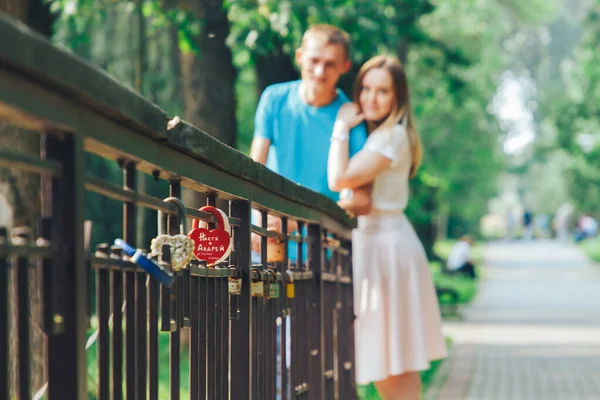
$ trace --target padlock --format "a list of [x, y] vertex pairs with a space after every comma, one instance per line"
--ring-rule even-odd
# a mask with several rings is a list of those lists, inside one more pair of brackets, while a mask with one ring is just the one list
[[251, 296], [254, 297], [264, 297], [264, 282], [259, 280], [260, 281], [252, 281], [251, 284]]
[[[230, 275], [228, 278], [228, 289], [229, 295], [241, 295], [242, 287], [242, 280], [240, 276], [239, 278], [239, 271], [235, 266], [231, 266], [229, 267]], [[235, 271], [236, 276], [232, 276], [233, 271], [234, 273]]]
[[262, 279], [262, 271], [261, 271], [257, 268], [252, 268], [252, 272], [256, 273], [257, 277], [256, 280], [255, 280], [251, 278], [251, 283], [250, 288], [252, 298], [253, 297], [264, 297], [265, 295], [265, 287], [264, 283]]
[[[278, 233], [280, 236], [276, 238], [267, 238], [267, 263], [283, 262], [285, 257], [285, 244], [281, 238], [281, 234]], [[275, 232], [275, 231], [271, 229], [268, 230]]]
[[153, 256], [158, 256], [162, 255], [162, 251], [164, 245], [170, 245], [171, 263], [171, 268], [176, 271], [186, 267], [193, 257], [194, 242], [185, 235], [186, 214], [184, 204], [180, 199], [173, 197], [168, 197], [163, 201], [176, 204], [178, 209], [178, 218], [180, 222], [179, 227], [180, 233], [176, 235], [172, 236], [166, 233], [166, 214], [161, 211], [158, 212], [158, 229], [159, 235], [151, 241], [151, 250]]
[[286, 273], [287, 273], [286, 294], [288, 299], [294, 299], [295, 297], [295, 287], [294, 285], [292, 272], [288, 270]]
[[226, 213], [219, 209], [212, 206], [205, 206], [199, 209], [200, 211], [212, 214], [215, 218], [216, 225], [216, 229], [209, 230], [206, 222], [193, 219], [193, 223], [192, 230], [188, 233], [188, 237], [194, 242], [194, 254], [197, 259], [201, 261], [206, 261], [208, 267], [212, 267], [226, 260], [229, 256], [232, 250], [233, 244], [230, 228], [229, 219]]
[[275, 271], [269, 268], [268, 273], [270, 278], [268, 282], [268, 293], [267, 297], [270, 299], [276, 299], [280, 297], [280, 285], [278, 281], [277, 283], [277, 275]]

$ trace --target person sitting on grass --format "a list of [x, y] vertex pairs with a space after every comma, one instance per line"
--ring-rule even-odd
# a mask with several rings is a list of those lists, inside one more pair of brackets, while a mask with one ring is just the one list
[[454, 274], [467, 276], [471, 279], [475, 279], [477, 277], [475, 267], [470, 258], [471, 248], [474, 241], [472, 236], [464, 235], [452, 248], [447, 263], [447, 269], [450, 273]]

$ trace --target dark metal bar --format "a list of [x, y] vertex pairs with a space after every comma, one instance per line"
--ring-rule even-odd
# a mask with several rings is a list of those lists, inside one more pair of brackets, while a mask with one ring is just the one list
[[[281, 313], [282, 322], [280, 328], [280, 364], [279, 362], [280, 395], [282, 400], [288, 400], [288, 388], [289, 378], [287, 364], [287, 359], [288, 355], [287, 350], [288, 334], [287, 336], [288, 324], [288, 316], [289, 314], [287, 292], [287, 282], [288, 276], [287, 272], [288, 266], [288, 242], [287, 235], [284, 235], [283, 244], [284, 254], [283, 261], [281, 265], [282, 281], [280, 300], [282, 312]], [[284, 217], [282, 219], [282, 232], [288, 232], [288, 219]]]
[[158, 390], [159, 376], [159, 341], [158, 334], [159, 330], [158, 311], [158, 305], [159, 285], [157, 281], [150, 279], [148, 283], [148, 324], [149, 328], [148, 337], [148, 377], [149, 387], [148, 396], [149, 400], [158, 400], [159, 398]]
[[217, 336], [216, 328], [215, 305], [215, 288], [217, 281], [215, 280], [207, 280], [207, 289], [205, 294], [207, 307], [206, 312], [207, 318], [206, 322], [207, 330], [207, 362], [208, 368], [207, 389], [208, 397], [209, 399], [216, 398], [216, 369], [214, 368], [216, 361], [216, 334]]
[[238, 218], [242, 221], [239, 226], [233, 228], [234, 242], [234, 252], [232, 256], [234, 263], [238, 268], [242, 281], [242, 293], [239, 297], [239, 318], [231, 321], [231, 382], [235, 383], [231, 387], [230, 399], [252, 400], [253, 386], [253, 372], [252, 368], [253, 350], [252, 346], [253, 340], [252, 322], [253, 318], [252, 312], [250, 290], [251, 245], [250, 240], [251, 235], [250, 218], [250, 201], [235, 200], [230, 203], [231, 217]]
[[[126, 351], [125, 349], [126, 358], [126, 399], [136, 399], [137, 374], [136, 371], [136, 346], [137, 342], [136, 311], [136, 273], [128, 270], [125, 274], [126, 323], [125, 339]], [[132, 201], [126, 201], [123, 206], [123, 236], [126, 242], [137, 248], [137, 236], [136, 225], [137, 215], [136, 204]], [[133, 192], [137, 191], [137, 171], [134, 162], [127, 162], [124, 167], [123, 173], [124, 187]]]
[[[85, 189], [102, 195], [115, 200], [123, 202], [130, 202], [135, 204], [139, 207], [144, 207], [158, 211], [162, 211], [173, 215], [177, 214], [178, 210], [177, 206], [173, 203], [164, 202], [162, 199], [133, 191], [129, 188], [122, 188], [116, 185], [94, 176], [88, 175], [85, 180]], [[209, 222], [214, 222], [214, 215], [195, 209], [186, 207], [186, 216], [199, 219]]]
[[[123, 292], [124, 288], [123, 281], [123, 272], [117, 270], [111, 272], [111, 283], [112, 303], [111, 305], [113, 317], [112, 342], [112, 381], [113, 385], [112, 396], [112, 400], [123, 400], [123, 394], [123, 313], [122, 309], [123, 303]], [[122, 256], [122, 252], [120, 248], [113, 246], [112, 250], [111, 258], [116, 261], [120, 261]]]
[[[206, 398], [207, 388], [207, 378], [209, 365], [207, 367], [207, 333], [208, 329], [207, 322], [207, 310], [208, 306], [206, 292], [207, 294], [207, 287], [210, 280], [205, 277], [199, 277], [199, 292], [196, 298], [199, 306], [199, 365], [198, 370], [199, 376], [198, 381], [200, 394], [199, 399], [203, 400]], [[205, 273], [207, 270], [205, 265], [201, 270]]]
[[[6, 256], [0, 256], [0, 399], [5, 400], [9, 399], [9, 338], [10, 334], [9, 317], [9, 298], [8, 294], [9, 288], [9, 274], [8, 270], [9, 264]], [[0, 227], [0, 243], [7, 242], [7, 229], [4, 227]]]
[[199, 281], [201, 278], [197, 276], [192, 276], [190, 282], [190, 339], [189, 362], [189, 376], [190, 398], [193, 399], [200, 399], [199, 389], [200, 363], [200, 344], [199, 339], [200, 319], [198, 298], [199, 292]]
[[[180, 400], [180, 384], [181, 380], [180, 371], [181, 350], [180, 339], [180, 329], [182, 325], [182, 316], [179, 308], [181, 292], [181, 275], [177, 275], [174, 286], [176, 293], [171, 297], [172, 303], [175, 302], [174, 307], [170, 310], [176, 314], [171, 316], [172, 320], [176, 320], [175, 326], [170, 335], [170, 388], [171, 400]], [[168, 222], [168, 234], [174, 235], [179, 233], [179, 217], [177, 214], [169, 217]], [[170, 182], [169, 191], [171, 197], [181, 198], [181, 182], [174, 180]]]
[[54, 272], [56, 277], [55, 296], [53, 304], [53, 333], [47, 336], [47, 352], [48, 390], [47, 394], [49, 399], [72, 399], [77, 400], [87, 398], [86, 377], [86, 356], [85, 349], [87, 325], [87, 272], [84, 267], [84, 231], [84, 201], [83, 178], [85, 170], [84, 162], [83, 139], [81, 135], [66, 134], [61, 138], [51, 135], [44, 135], [42, 142], [42, 158], [60, 162], [63, 173], [62, 179], [53, 179], [50, 191], [52, 197], [44, 199], [45, 206], [50, 209], [53, 219], [52, 236], [55, 247], [62, 250], [53, 254]]
[[148, 371], [147, 366], [148, 327], [147, 322], [147, 292], [146, 287], [148, 276], [143, 271], [136, 273], [136, 334], [137, 339], [136, 358], [136, 363], [137, 383], [136, 392], [138, 400], [145, 400], [147, 395], [147, 375]]
[[[30, 309], [29, 276], [29, 263], [27, 258], [23, 257], [19, 257], [16, 262], [17, 302], [17, 324], [18, 346], [18, 367], [19, 378], [18, 387], [19, 399], [26, 400], [31, 399], [31, 354], [30, 331]], [[19, 241], [27, 243], [30, 239], [30, 233], [28, 228], [22, 227], [13, 229], [13, 235], [17, 234], [18, 238], [13, 238], [13, 242]]]
[[228, 316], [229, 308], [228, 278], [220, 278], [221, 292], [221, 299], [220, 303], [221, 313], [221, 326], [220, 333], [223, 339], [221, 345], [221, 357], [222, 361], [221, 366], [221, 385], [220, 394], [222, 399], [229, 399], [229, 348], [230, 328], [230, 324]]
[[4, 167], [18, 169], [23, 171], [51, 176], [60, 177], [62, 171], [60, 163], [52, 160], [41, 159], [25, 153], [19, 153], [3, 149], [0, 149], [0, 167]]
[[323, 252], [321, 246], [323, 233], [320, 226], [315, 224], [308, 224], [308, 235], [311, 239], [308, 254], [308, 263], [309, 269], [313, 272], [315, 279], [311, 282], [309, 310], [310, 315], [309, 320], [309, 369], [310, 373], [309, 377], [309, 387], [313, 398], [324, 398], [323, 385], [323, 371], [324, 367], [323, 348], [323, 339], [322, 329], [324, 314], [322, 298], [322, 284], [319, 278], [322, 273], [323, 260], [322, 259]]
[[[224, 361], [222, 358], [222, 345], [224, 332], [221, 329], [221, 322], [224, 315], [221, 314], [222, 288], [221, 279], [213, 279], [214, 293], [213, 304], [214, 326], [212, 329], [214, 333], [214, 353], [215, 363], [211, 365], [211, 369], [214, 369], [215, 373], [215, 392], [219, 396], [223, 396], [220, 392], [222, 387], [222, 380], [227, 377], [222, 375], [222, 365]], [[218, 266], [214, 269], [220, 269]]]
[[[221, 294], [217, 292], [218, 281], [214, 280], [207, 281], [206, 299], [207, 309], [206, 315], [207, 317], [207, 363], [208, 367], [207, 386], [208, 399], [217, 398], [217, 392], [220, 388], [218, 361], [217, 357], [220, 352], [219, 334], [217, 325], [218, 317], [217, 313], [218, 311], [217, 302]], [[207, 205], [216, 207], [217, 199], [215, 192], [207, 195]], [[215, 224], [210, 223], [208, 229], [215, 229]]]
[[96, 303], [98, 322], [98, 333], [97, 350], [99, 375], [98, 396], [99, 400], [110, 400], [110, 337], [109, 324], [110, 312], [110, 272], [105, 269], [98, 269], [96, 276]]
[[12, 246], [4, 245], [0, 245], [0, 256], [3, 257], [15, 256], [20, 257], [25, 256], [32, 257], [39, 257], [46, 258], [52, 256], [53, 249], [46, 247], [38, 247], [34, 245], [16, 245]]

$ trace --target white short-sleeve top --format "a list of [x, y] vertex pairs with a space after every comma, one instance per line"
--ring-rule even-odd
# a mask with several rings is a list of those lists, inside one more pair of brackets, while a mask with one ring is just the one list
[[409, 139], [405, 128], [401, 123], [389, 128], [377, 129], [370, 134], [364, 147], [365, 150], [377, 153], [391, 160], [391, 164], [387, 169], [383, 171], [375, 178], [372, 196], [372, 201], [373, 209], [383, 211], [403, 211], [407, 206], [409, 194], [409, 177], [411, 165], [411, 156]]

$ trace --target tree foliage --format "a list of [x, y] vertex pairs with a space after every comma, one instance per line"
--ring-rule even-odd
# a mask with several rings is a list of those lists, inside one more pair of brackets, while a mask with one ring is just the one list
[[[510, 64], [511, 50], [505, 47], [519, 33], [518, 26], [533, 30], [553, 12], [553, 2], [542, 1], [520, 2], [493, 0], [315, 0], [231, 0], [202, 2], [213, 7], [210, 13], [203, 12], [190, 1], [176, 0], [99, 1], [83, 0], [50, 0], [60, 16], [55, 28], [54, 40], [96, 63], [125, 83], [135, 88], [136, 66], [145, 61], [143, 84], [137, 89], [171, 113], [180, 115], [189, 108], [189, 84], [182, 90], [182, 82], [192, 82], [181, 73], [203, 73], [188, 65], [204, 65], [189, 60], [207, 57], [210, 41], [198, 40], [216, 15], [226, 15], [229, 33], [227, 40], [232, 55], [229, 61], [226, 51], [218, 54], [222, 71], [230, 63], [236, 76], [228, 81], [235, 86], [235, 116], [237, 120], [237, 146], [243, 151], [248, 151], [253, 129], [253, 115], [259, 95], [268, 84], [298, 78], [294, 55], [303, 33], [311, 23], [327, 23], [339, 26], [351, 34], [353, 69], [340, 83], [342, 89], [350, 93], [352, 80], [361, 64], [377, 53], [395, 53], [406, 65], [419, 129], [425, 148], [425, 159], [420, 173], [413, 183], [413, 197], [408, 212], [421, 236], [431, 250], [439, 217], [462, 221], [456, 233], [476, 230], [478, 220], [486, 211], [486, 202], [494, 193], [496, 176], [505, 167], [501, 144], [504, 130], [489, 107], [502, 73]], [[215, 135], [221, 123], [206, 125]], [[203, 98], [210, 99], [212, 95], [199, 85]], [[144, 28], [135, 17], [141, 11], [144, 18]], [[146, 60], [141, 60], [140, 46], [146, 47]], [[223, 116], [231, 111], [223, 109]], [[198, 125], [206, 124], [199, 118]]]

